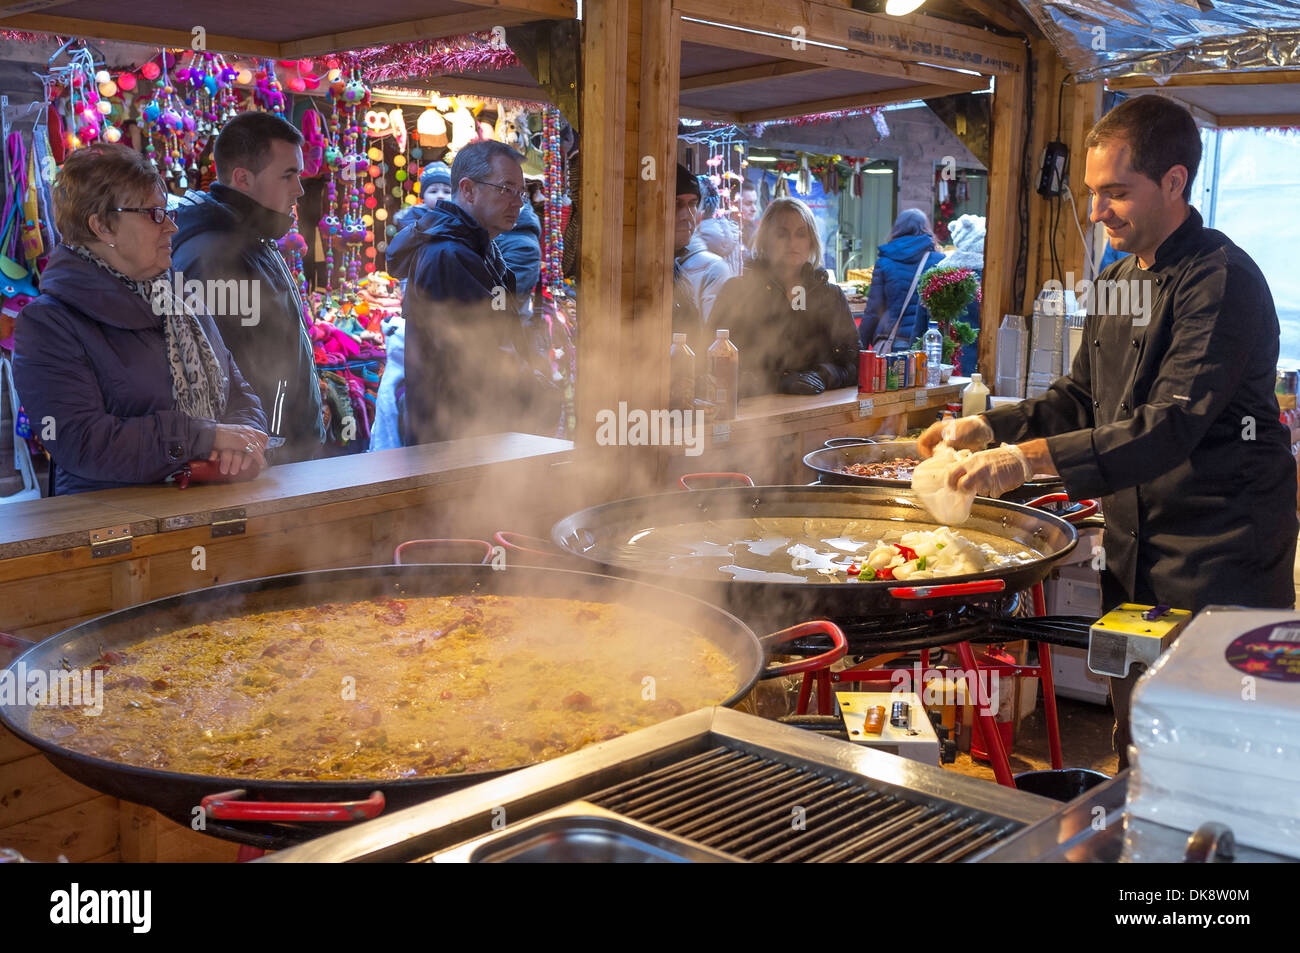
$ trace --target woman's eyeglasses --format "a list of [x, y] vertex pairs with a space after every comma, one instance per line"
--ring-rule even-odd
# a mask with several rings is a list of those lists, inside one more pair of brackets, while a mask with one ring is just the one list
[[133, 212], [147, 214], [151, 219], [154, 224], [159, 225], [163, 224], [165, 219], [169, 219], [175, 223], [175, 211], [162, 207], [117, 207], [112, 210], [116, 212]]
[[510, 187], [497, 184], [476, 179], [470, 179], [478, 184], [490, 187], [496, 189], [504, 195], [516, 197], [520, 202], [527, 202], [529, 199], [529, 193], [527, 189], [517, 190]]

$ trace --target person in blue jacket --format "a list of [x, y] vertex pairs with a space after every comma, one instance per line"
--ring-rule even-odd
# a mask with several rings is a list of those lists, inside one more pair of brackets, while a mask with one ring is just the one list
[[938, 265], [944, 256], [938, 247], [927, 215], [919, 209], [907, 209], [899, 214], [886, 243], [878, 247], [878, 254], [859, 332], [860, 347], [865, 350], [892, 336], [892, 351], [909, 350], [912, 341], [924, 333], [930, 316], [920, 301], [920, 281], [916, 276]]
[[514, 300], [516, 310], [522, 319], [529, 320], [532, 314], [532, 295], [541, 276], [541, 222], [530, 201], [525, 201], [522, 205], [514, 227], [496, 238], [495, 242], [508, 268], [515, 278], [516, 292]]
[[54, 250], [41, 277], [41, 295], [24, 308], [16, 324], [14, 370], [19, 397], [55, 464], [55, 495], [162, 482], [189, 460], [218, 460], [222, 474], [233, 475], [265, 465], [267, 422], [258, 398], [241, 375], [212, 318], [199, 301], [187, 302], [173, 293], [170, 244], [176, 227], [167, 211], [164, 182], [146, 157], [122, 145], [96, 144], [75, 151], [63, 165], [53, 192], [56, 224], [64, 243]]
[[558, 412], [558, 392], [547, 376], [532, 364], [532, 348], [515, 306], [517, 282], [494, 239], [514, 228], [527, 197], [519, 154], [503, 143], [488, 140], [470, 143], [457, 153], [452, 166], [453, 199], [439, 200], [433, 208], [415, 207], [413, 222], [395, 236], [387, 252], [389, 273], [405, 281], [404, 389], [397, 396], [400, 435], [404, 446], [510, 431], [546, 432]]

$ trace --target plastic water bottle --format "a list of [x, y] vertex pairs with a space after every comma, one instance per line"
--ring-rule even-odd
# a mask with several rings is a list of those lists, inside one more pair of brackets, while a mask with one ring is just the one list
[[938, 328], [937, 321], [931, 320], [923, 338], [924, 349], [926, 354], [927, 374], [926, 388], [940, 387], [942, 354], [943, 350], [942, 337]]

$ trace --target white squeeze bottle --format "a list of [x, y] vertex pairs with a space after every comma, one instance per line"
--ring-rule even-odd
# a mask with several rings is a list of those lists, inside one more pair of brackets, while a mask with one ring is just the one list
[[963, 391], [962, 400], [962, 417], [982, 414], [986, 411], [990, 392], [982, 380], [982, 375], [976, 372], [971, 375], [971, 381]]
[[931, 320], [928, 328], [923, 337], [923, 344], [926, 357], [927, 373], [926, 387], [930, 388], [940, 386], [941, 380], [941, 366], [943, 349], [942, 336], [938, 328], [937, 321]]

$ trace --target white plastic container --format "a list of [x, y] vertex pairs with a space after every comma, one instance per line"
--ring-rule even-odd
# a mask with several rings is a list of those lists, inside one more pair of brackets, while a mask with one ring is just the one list
[[971, 374], [971, 383], [963, 390], [962, 399], [962, 417], [982, 414], [987, 410], [990, 391], [987, 386], [983, 383], [982, 376], [978, 371]]

